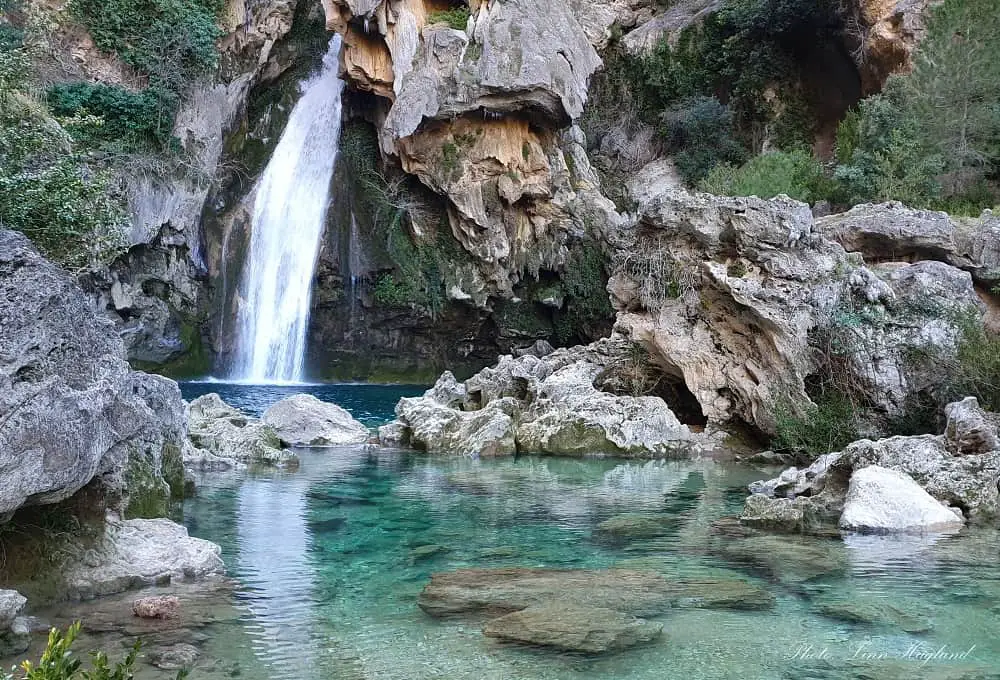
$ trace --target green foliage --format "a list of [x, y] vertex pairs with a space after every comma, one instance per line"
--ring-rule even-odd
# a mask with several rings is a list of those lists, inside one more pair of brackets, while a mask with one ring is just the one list
[[839, 126], [837, 138], [837, 156], [841, 163], [833, 173], [843, 187], [849, 203], [871, 201], [899, 200], [917, 207], [925, 206], [938, 197], [940, 190], [936, 177], [944, 168], [943, 158], [929, 146], [929, 140], [922, 137], [916, 123], [891, 91], [887, 94], [872, 96], [862, 101], [855, 112], [850, 113]]
[[5, 23], [0, 23], [0, 52], [12, 51], [21, 47], [23, 43], [24, 31]]
[[88, 83], [73, 83], [53, 86], [48, 93], [48, 102], [53, 114], [62, 117], [71, 117], [86, 113], [99, 117], [97, 124], [77, 124], [71, 118], [65, 125], [75, 140], [92, 147], [113, 148], [124, 150], [145, 148], [158, 149], [168, 148], [171, 142], [171, 136], [176, 105], [176, 99], [159, 97], [151, 87], [139, 92], [131, 92], [120, 87]]
[[403, 307], [420, 299], [420, 291], [416, 290], [410, 282], [398, 280], [394, 275], [386, 273], [379, 277], [374, 286], [374, 298], [379, 304], [389, 307]]
[[[77, 621], [68, 627], [64, 633], [54, 627], [50, 630], [47, 645], [37, 663], [26, 660], [20, 665], [20, 673], [1, 676], [6, 680], [131, 680], [134, 676], [134, 668], [142, 643], [137, 641], [122, 660], [112, 665], [105, 651], [94, 651], [90, 653], [92, 667], [88, 670], [83, 668], [82, 660], [74, 655], [72, 647], [81, 631], [81, 623]], [[181, 669], [175, 677], [180, 680], [187, 677], [189, 671]]]
[[223, 4], [219, 0], [70, 0], [69, 12], [88, 28], [97, 46], [104, 51], [116, 53], [123, 61], [149, 77], [149, 85], [142, 93], [130, 93], [115, 87], [81, 85], [55, 88], [49, 96], [62, 115], [73, 115], [84, 111], [104, 117], [106, 125], [101, 133], [87, 132], [82, 139], [107, 144], [120, 129], [126, 133], [117, 146], [127, 148], [130, 143], [140, 147], [153, 142], [164, 150], [168, 148], [174, 119], [180, 98], [193, 81], [217, 68], [219, 56], [215, 44], [221, 33], [215, 19]]
[[998, 194], [995, 182], [1000, 170], [1000, 102], [995, 89], [1000, 79], [1000, 46], [994, 37], [1000, 32], [1000, 15], [993, 0], [947, 0], [930, 11], [926, 38], [921, 41], [911, 74], [891, 77], [883, 94], [869, 97], [842, 121], [838, 132], [836, 177], [844, 184], [848, 202], [897, 199], [914, 207], [938, 207], [973, 214], [996, 203]]
[[831, 393], [818, 399], [803, 412], [787, 402], [778, 403], [775, 410], [775, 434], [770, 445], [776, 452], [804, 453], [816, 456], [843, 449], [849, 443], [859, 438], [859, 427], [858, 412], [852, 401], [837, 393]]
[[463, 31], [466, 29], [470, 15], [470, 9], [466, 6], [456, 6], [447, 10], [435, 11], [428, 13], [427, 22], [431, 25], [441, 23], [447, 24], [450, 28]]
[[30, 65], [30, 61], [26, 53], [20, 49], [6, 51], [0, 51], [0, 104], [4, 104], [7, 100], [23, 87], [26, 81]]
[[706, 177], [719, 163], [740, 163], [746, 156], [746, 149], [735, 139], [731, 112], [714, 97], [697, 96], [681, 102], [667, 110], [662, 117], [661, 131], [674, 153], [675, 165], [687, 184], [695, 184]]
[[958, 321], [961, 332], [956, 355], [956, 363], [951, 372], [954, 377], [947, 386], [942, 401], [956, 400], [969, 396], [975, 396], [983, 408], [992, 412], [1000, 412], [1000, 337], [986, 330], [977, 315], [971, 314]]
[[730, 196], [756, 196], [767, 199], [783, 193], [797, 200], [810, 203], [830, 196], [832, 182], [827, 178], [821, 165], [808, 151], [796, 150], [789, 152], [776, 151], [756, 156], [740, 167], [727, 164], [716, 166], [698, 186], [700, 190], [719, 195]]
[[606, 289], [608, 277], [605, 267], [605, 259], [599, 247], [595, 243], [587, 242], [573, 252], [562, 274], [562, 285], [567, 297], [564, 310], [557, 315], [554, 321], [555, 338], [565, 345], [574, 340], [588, 340], [595, 336], [599, 328], [611, 320], [614, 315]]
[[892, 86], [900, 91], [900, 96], [922, 139], [926, 139], [945, 158], [950, 176], [948, 193], [958, 193], [970, 182], [1000, 171], [1000, 98], [996, 92], [1000, 79], [1000, 14], [995, 0], [946, 0], [929, 12], [926, 37], [922, 40], [916, 53], [912, 74], [894, 78]]
[[[444, 277], [446, 272], [469, 260], [469, 256], [451, 234], [447, 220], [442, 218], [433, 238], [414, 239], [407, 225], [412, 213], [420, 213], [422, 223], [432, 223], [437, 205], [427, 205], [410, 178], [389, 179], [379, 168], [380, 153], [374, 130], [368, 124], [352, 123], [344, 127], [339, 150], [351, 169], [351, 175], [359, 185], [354, 197], [359, 209], [370, 216], [377, 236], [396, 270], [379, 277], [375, 282], [375, 301], [387, 306], [406, 306], [412, 304], [428, 309], [435, 316], [445, 304]], [[455, 150], [470, 140], [456, 138]]]
[[216, 16], [221, 7], [219, 0], [71, 0], [70, 12], [86, 26], [100, 49], [118, 54], [123, 61], [149, 76], [151, 86], [180, 94], [193, 80], [217, 67], [218, 57], [215, 41], [222, 34], [216, 23]]

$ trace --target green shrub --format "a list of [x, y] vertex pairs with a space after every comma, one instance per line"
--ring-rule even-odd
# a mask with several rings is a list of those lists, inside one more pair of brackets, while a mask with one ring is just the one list
[[567, 344], [575, 340], [589, 341], [598, 335], [602, 327], [612, 319], [614, 314], [606, 288], [608, 280], [604, 256], [598, 245], [591, 242], [586, 242], [572, 252], [562, 274], [562, 287], [566, 294], [564, 309], [554, 319], [554, 330], [556, 338], [560, 343]]
[[104, 51], [116, 53], [124, 61], [150, 77], [150, 85], [181, 93], [193, 80], [217, 67], [218, 57], [215, 42], [222, 33], [216, 23], [216, 15], [222, 9], [219, 0], [70, 0], [70, 10], [89, 30], [97, 46]]
[[728, 108], [713, 97], [697, 96], [683, 101], [667, 110], [662, 117], [661, 131], [674, 153], [675, 165], [687, 184], [696, 184], [707, 176], [713, 168], [722, 163], [738, 163], [746, 158], [746, 149], [736, 140], [731, 114]]
[[732, 196], [756, 196], [767, 199], [783, 193], [797, 200], [810, 203], [827, 198], [832, 192], [831, 187], [832, 181], [827, 178], [820, 163], [809, 152], [797, 150], [789, 152], [771, 152], [753, 158], [739, 168], [729, 164], [719, 165], [698, 185], [700, 190], [719, 195]]
[[444, 23], [453, 29], [463, 31], [466, 29], [470, 15], [470, 9], [466, 6], [457, 6], [447, 10], [435, 11], [428, 13], [427, 22], [431, 25], [440, 23]]
[[[129, 132], [129, 141], [149, 136], [164, 148], [169, 139], [179, 99], [195, 81], [217, 67], [219, 57], [215, 43], [222, 33], [215, 20], [223, 5], [220, 0], [70, 0], [69, 12], [87, 27], [97, 46], [104, 51], [115, 53], [126, 63], [148, 76], [149, 86], [144, 92], [136, 94], [99, 86], [88, 92], [82, 86], [73, 92], [57, 91], [55, 95], [69, 113], [77, 113], [85, 107], [91, 114], [108, 115], [106, 121], [110, 127], [123, 128]], [[149, 113], [144, 125], [142, 118], [152, 106], [156, 113]]]
[[[81, 622], [76, 622], [68, 627], [65, 634], [53, 627], [50, 631], [46, 647], [37, 663], [26, 660], [20, 666], [20, 671], [15, 670], [16, 674], [1, 675], [6, 680], [131, 680], [134, 676], [134, 668], [142, 643], [137, 641], [122, 660], [112, 665], [106, 653], [102, 651], [91, 651], [91, 670], [84, 670], [81, 659], [74, 656], [72, 647], [81, 630]], [[180, 670], [176, 676], [177, 680], [181, 680], [189, 675], [187, 670]]]
[[775, 433], [770, 446], [776, 451], [816, 456], [843, 449], [846, 445], [859, 438], [859, 412], [851, 400], [838, 393], [831, 393], [819, 398], [803, 412], [786, 403], [779, 403], [775, 409]]
[[941, 401], [946, 402], [970, 396], [976, 397], [982, 407], [993, 412], [1000, 412], [1000, 336], [989, 332], [975, 313], [959, 320], [961, 333], [957, 348], [955, 365], [951, 371], [953, 377], [946, 387]]
[[844, 187], [847, 200], [851, 203], [871, 201], [899, 200], [916, 207], [926, 207], [940, 195], [937, 177], [944, 168], [944, 160], [928, 146], [928, 140], [922, 138], [914, 121], [906, 112], [896, 93], [891, 90], [885, 94], [868, 97], [860, 102], [856, 111], [847, 115], [839, 127], [837, 137], [837, 155], [840, 162], [833, 175]]
[[74, 125], [71, 119], [66, 126], [75, 139], [90, 146], [112, 147], [125, 150], [139, 148], [167, 148], [170, 143], [177, 99], [163, 93], [157, 94], [152, 87], [139, 92], [131, 92], [120, 87], [88, 83], [54, 85], [48, 92], [48, 103], [55, 116], [69, 117], [91, 114], [100, 118], [99, 125]]
[[110, 259], [125, 243], [123, 227], [127, 219], [120, 202], [115, 198], [107, 175], [91, 171], [72, 154], [64, 134], [55, 122], [40, 117], [32, 110], [7, 107], [0, 116], [0, 226], [20, 231], [29, 237], [44, 254], [67, 267], [75, 268]]

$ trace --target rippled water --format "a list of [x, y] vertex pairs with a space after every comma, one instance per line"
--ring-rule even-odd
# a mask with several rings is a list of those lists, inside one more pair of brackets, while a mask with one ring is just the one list
[[[356, 447], [304, 453], [299, 471], [203, 476], [197, 497], [186, 503], [185, 520], [192, 534], [218, 542], [237, 586], [214, 595], [207, 623], [190, 634], [202, 653], [192, 678], [230, 677], [309, 680], [346, 678], [483, 680], [540, 679], [684, 679], [858, 678], [1000, 678], [1000, 545], [996, 531], [969, 532], [952, 538], [802, 538], [761, 534], [746, 536], [719, 519], [739, 511], [747, 483], [774, 471], [707, 460], [636, 464], [603, 459], [526, 458], [475, 462]], [[432, 620], [417, 607], [416, 598], [432, 572], [457, 568], [515, 566], [573, 568], [617, 566], [655, 570], [670, 576], [748, 579], [776, 596], [774, 609], [759, 611], [680, 609], [663, 616], [664, 638], [611, 657], [590, 658], [498, 644], [481, 636], [479, 620]], [[893, 605], [915, 625], [852, 623], [822, 615], [819, 608], [830, 600]], [[610, 540], [596, 530], [597, 523], [627, 511], [667, 519], [662, 537]], [[963, 659], [938, 659], [924, 664], [919, 654], [969, 652]], [[441, 551], [422, 559], [415, 547], [439, 545]], [[140, 678], [168, 677], [146, 667]], [[81, 609], [60, 611], [60, 616], [89, 615]], [[366, 412], [389, 412], [389, 404]]]

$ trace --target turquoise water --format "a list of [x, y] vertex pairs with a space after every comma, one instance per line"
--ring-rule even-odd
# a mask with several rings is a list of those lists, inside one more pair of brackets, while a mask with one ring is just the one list
[[[577, 460], [527, 457], [492, 461], [440, 458], [362, 447], [302, 452], [299, 470], [201, 476], [198, 495], [185, 504], [185, 522], [192, 534], [220, 543], [235, 586], [185, 606], [203, 617], [182, 632], [146, 633], [153, 647], [182, 638], [202, 651], [191, 678], [343, 679], [554, 680], [673, 679], [698, 680], [1000, 678], [1000, 545], [996, 531], [969, 532], [955, 537], [858, 537], [806, 538], [744, 533], [725, 519], [740, 510], [747, 483], [775, 471], [709, 460], [637, 464], [605, 459]], [[608, 657], [588, 657], [499, 644], [480, 635], [481, 619], [432, 619], [418, 608], [415, 600], [432, 573], [463, 567], [647, 568], [672, 577], [744, 578], [775, 596], [773, 609], [756, 611], [682, 609], [661, 616], [665, 636], [651, 644]], [[607, 537], [596, 525], [623, 512], [662, 518], [665, 529], [654, 538]], [[881, 623], [851, 622], [822, 613], [833, 602], [895, 607], [899, 618]], [[112, 618], [110, 600], [63, 610], [53, 617]], [[126, 624], [95, 626], [91, 639], [108, 646], [117, 637], [142, 633]], [[144, 666], [138, 678], [167, 678], [170, 674]], [[358, 406], [368, 414], [391, 412], [391, 404]], [[363, 403], [372, 393], [359, 386], [354, 397]], [[415, 548], [441, 546], [428, 557]]]

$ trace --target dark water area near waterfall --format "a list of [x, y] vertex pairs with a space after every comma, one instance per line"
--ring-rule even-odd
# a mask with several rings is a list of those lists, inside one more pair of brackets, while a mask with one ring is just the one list
[[234, 382], [211, 381], [181, 383], [183, 397], [189, 401], [208, 393], [216, 393], [229, 404], [251, 415], [259, 417], [270, 406], [280, 400], [298, 393], [308, 393], [321, 400], [337, 404], [350, 411], [355, 418], [369, 427], [376, 427], [394, 418], [394, 408], [400, 398], [421, 395], [429, 387], [420, 385], [334, 383], [323, 383], [296, 385], [257, 385]]
[[[662, 462], [527, 457], [476, 461], [359, 446], [302, 452], [298, 471], [260, 470], [198, 476], [198, 494], [185, 502], [184, 521], [191, 534], [221, 544], [232, 585], [220, 588], [185, 583], [152, 591], [180, 589], [186, 625], [166, 631], [145, 628], [127, 612], [136, 592], [40, 613], [55, 624], [79, 617], [90, 623], [84, 644], [123, 649], [137, 634], [146, 638], [151, 661], [165, 645], [188, 644], [200, 652], [190, 678], [446, 680], [635, 680], [964, 679], [1000, 678], [1000, 541], [995, 530], [969, 530], [958, 536], [839, 537], [822, 538], [746, 532], [721, 519], [739, 513], [749, 481], [772, 476], [776, 470], [708, 459]], [[452, 569], [497, 567], [598, 568], [617, 567], [658, 572], [668, 578], [742, 580], [771, 594], [774, 606], [761, 610], [675, 608], [656, 618], [664, 627], [662, 638], [616, 655], [593, 657], [497, 643], [481, 634], [482, 618], [434, 619], [417, 607], [417, 597], [433, 573]], [[253, 413], [292, 390], [306, 390], [341, 404], [371, 424], [390, 416], [397, 396], [423, 389], [350, 385], [284, 388], [187, 384], [185, 397], [213, 390]], [[663, 522], [657, 535], [609, 535], [599, 523], [624, 513]], [[175, 672], [143, 664], [139, 680], [172, 678]]]

